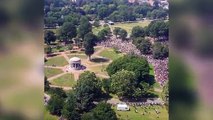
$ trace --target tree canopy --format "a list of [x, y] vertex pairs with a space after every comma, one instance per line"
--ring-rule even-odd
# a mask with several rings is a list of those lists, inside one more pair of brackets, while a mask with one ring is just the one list
[[78, 80], [74, 90], [76, 96], [78, 109], [81, 111], [83, 111], [89, 109], [91, 104], [92, 104], [93, 100], [96, 100], [94, 99], [99, 98], [101, 93], [102, 93], [101, 88], [101, 84], [100, 80], [96, 77], [95, 73], [92, 73], [88, 71], [87, 71], [83, 73], [82, 73], [79, 78], [79, 80]]
[[145, 32], [144, 28], [139, 26], [134, 26], [136, 27], [133, 27], [131, 35], [131, 37], [135, 38], [140, 37], [145, 37]]
[[82, 120], [117, 120], [116, 114], [113, 110], [112, 108], [111, 110], [111, 105], [107, 103], [102, 102], [98, 104], [91, 112], [87, 113], [82, 116]]
[[151, 42], [147, 39], [139, 37], [140, 38], [136, 38], [133, 40], [133, 44], [138, 48], [136, 49], [139, 49], [142, 54], [147, 54], [151, 53], [151, 46], [152, 46]]
[[89, 21], [87, 17], [83, 16], [82, 18], [81, 16], [80, 23], [80, 24], [78, 28], [78, 36], [83, 39], [84, 39], [84, 36], [88, 33], [92, 31], [92, 26]]
[[92, 33], [91, 32], [87, 34], [86, 34], [84, 38], [84, 43], [85, 53], [89, 58], [89, 60], [91, 60], [91, 56], [94, 52], [94, 47], [97, 41], [97, 37]]
[[158, 42], [154, 44], [153, 49], [153, 57], [156, 59], [163, 59], [168, 57], [169, 53], [169, 51], [168, 46]]
[[111, 76], [117, 72], [122, 70], [126, 70], [134, 72], [136, 76], [136, 80], [137, 78], [139, 83], [140, 81], [145, 79], [149, 74], [149, 66], [148, 62], [145, 58], [141, 57], [133, 56], [126, 55], [126, 56], [119, 58], [115, 60], [110, 64], [109, 65], [106, 70], [107, 70], [108, 74]]
[[134, 92], [134, 86], [135, 88], [136, 82], [137, 80], [134, 72], [131, 72], [126, 70], [122, 70], [117, 72], [111, 76], [111, 91], [116, 94], [120, 97], [131, 97], [132, 95], [133, 90]]
[[54, 32], [48, 30], [44, 32], [44, 37], [45, 43], [49, 45], [50, 44], [52, 43], [50, 42], [55, 42], [56, 41], [56, 37]]
[[66, 22], [66, 24], [65, 22], [61, 28], [60, 28], [59, 32], [59, 36], [64, 42], [68, 42], [69, 41], [73, 38], [76, 37], [77, 34], [75, 25], [74, 24], [70, 22]]

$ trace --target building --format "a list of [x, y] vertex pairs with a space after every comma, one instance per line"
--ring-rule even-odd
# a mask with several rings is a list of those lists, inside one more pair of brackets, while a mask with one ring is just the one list
[[70, 59], [69, 62], [71, 69], [78, 70], [80, 70], [82, 68], [81, 63], [81, 59], [77, 57], [74, 57]]
[[121, 103], [117, 104], [117, 110], [120, 111], [129, 111], [130, 110], [129, 106], [125, 103]]

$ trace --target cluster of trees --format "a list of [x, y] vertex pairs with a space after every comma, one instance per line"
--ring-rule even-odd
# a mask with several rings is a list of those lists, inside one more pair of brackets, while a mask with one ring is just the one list
[[118, 35], [122, 40], [125, 40], [128, 34], [126, 30], [119, 27], [115, 27], [113, 31], [113, 33], [116, 37], [117, 39]]
[[146, 27], [141, 27], [139, 26], [133, 27], [131, 35], [131, 37], [133, 40], [133, 44], [140, 50], [142, 54], [150, 54], [152, 53], [154, 58], [157, 59], [163, 59], [167, 57], [168, 57], [169, 52], [168, 50], [168, 46], [165, 44], [159, 43], [161, 42], [155, 42], [152, 46], [151, 41], [145, 38], [146, 36], [151, 37], [158, 40], [158, 41], [163, 40], [168, 40], [169, 32], [169, 24], [168, 22], [160, 21], [153, 21]]
[[[74, 24], [75, 23], [71, 21], [69, 22], [65, 22], [61, 27], [57, 36], [56, 36], [54, 32], [48, 30], [44, 32], [45, 36], [44, 39], [46, 44], [49, 45], [53, 42], [55, 42], [57, 37], [60, 41], [61, 41], [65, 43], [66, 46], [68, 43], [72, 43], [73, 38], [78, 38], [74, 40], [76, 43], [83, 42], [83, 45], [85, 49], [85, 53], [89, 58], [90, 61], [91, 56], [94, 52], [94, 45], [95, 47], [97, 40], [98, 42], [98, 38], [100, 39], [104, 39], [110, 32], [110, 28], [109, 27], [105, 28], [99, 32], [98, 37], [97, 36], [92, 33], [92, 26], [90, 23], [88, 18], [84, 16], [85, 17], [81, 17], [80, 22], [80, 23], [78, 26]], [[45, 49], [45, 53], [49, 54], [52, 53], [52, 48], [49, 46], [48, 45]], [[73, 45], [69, 45], [70, 47]]]
[[111, 30], [110, 30], [109, 26], [104, 27], [102, 30], [100, 30], [97, 35], [97, 36], [99, 40], [100, 41], [105, 40], [107, 37], [108, 36], [111, 34]]
[[45, 90], [51, 94], [51, 98], [48, 103], [47, 108], [50, 112], [50, 113], [55, 115], [62, 116], [67, 119], [70, 120], [93, 120], [91, 119], [98, 120], [108, 120], [110, 117], [110, 120], [117, 120], [116, 113], [112, 110], [110, 105], [106, 103], [102, 102], [100, 103], [96, 106], [93, 102], [101, 97], [103, 91], [102, 90], [102, 82], [97, 78], [95, 74], [87, 71], [80, 75], [79, 79], [73, 91], [70, 91], [66, 96], [66, 94], [62, 89], [58, 88], [49, 88], [48, 85], [50, 84], [45, 81]]
[[142, 97], [145, 97], [149, 95], [155, 95], [150, 92], [150, 91], [152, 87], [153, 81], [149, 79], [149, 65], [146, 59], [141, 57], [131, 56], [124, 56], [112, 62], [106, 69], [109, 75], [111, 76], [110, 79], [105, 81], [103, 87], [105, 90], [105, 91], [114, 93], [120, 97], [121, 98], [125, 98], [138, 99]]
[[139, 5], [137, 4], [131, 4], [126, 0], [86, 0], [79, 0], [75, 3], [72, 2], [68, 0], [45, 0], [44, 11], [44, 23], [46, 27], [54, 27], [63, 25], [64, 22], [68, 22], [72, 21], [76, 26], [78, 24], [81, 17], [84, 16], [88, 16], [91, 20], [100, 19], [102, 20], [107, 19], [115, 22], [128, 21], [135, 21], [137, 17], [138, 18], [143, 18], [145, 17], [153, 19], [165, 19], [168, 15], [168, 11], [156, 5], [155, 6], [151, 6], [148, 4]]

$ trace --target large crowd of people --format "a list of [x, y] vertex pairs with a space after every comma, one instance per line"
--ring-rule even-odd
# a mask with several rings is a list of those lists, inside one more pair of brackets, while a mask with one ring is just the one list
[[108, 39], [97, 44], [106, 47], [110, 47], [118, 49], [121, 52], [128, 54], [132, 54], [145, 57], [146, 59], [147, 57], [148, 62], [153, 65], [154, 68], [155, 80], [160, 83], [161, 86], [165, 86], [164, 85], [168, 79], [168, 58], [167, 58], [163, 60], [158, 60], [153, 58], [152, 55], [142, 55], [139, 50], [138, 50], [134, 44], [132, 44], [132, 41], [124, 41], [115, 37], [116, 36], [113, 36]]

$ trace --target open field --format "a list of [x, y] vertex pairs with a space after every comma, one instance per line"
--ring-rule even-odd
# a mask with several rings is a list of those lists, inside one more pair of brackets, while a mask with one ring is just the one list
[[44, 72], [46, 77], [48, 78], [54, 76], [58, 74], [63, 73], [63, 71], [59, 69], [51, 68], [44, 68]]
[[68, 63], [64, 57], [62, 56], [56, 56], [58, 57], [54, 57], [47, 60], [47, 62], [45, 62], [45, 65], [48, 66], [56, 65], [57, 66], [64, 66], [68, 64]]
[[99, 55], [106, 58], [113, 60], [119, 59], [118, 58], [123, 56], [123, 54], [121, 53], [116, 53], [112, 48], [108, 48], [104, 50], [99, 54]]
[[149, 25], [150, 21], [139, 21], [139, 22], [125, 23], [114, 23], [116, 24], [112, 25], [113, 29], [116, 27], [119, 27], [124, 29], [129, 33], [127, 34], [131, 34], [132, 28], [136, 26], [139, 26], [144, 27]]
[[76, 80], [75, 82], [73, 74], [66, 74], [64, 75], [59, 77], [49, 82], [53, 85], [61, 86], [68, 87], [72, 87], [76, 84]]
[[[117, 112], [116, 107], [112, 107], [115, 111], [117, 115], [118, 118], [124, 120], [128, 119], [129, 120], [167, 120], [168, 118], [168, 112], [165, 107], [155, 106], [151, 106], [146, 108], [144, 107], [137, 107], [138, 112], [136, 114], [135, 109], [134, 107], [130, 107], [130, 111], [118, 111]], [[159, 111], [161, 113], [157, 114], [155, 111], [155, 109]], [[159, 118], [156, 117], [159, 116]], [[143, 114], [144, 112], [144, 116]]]

